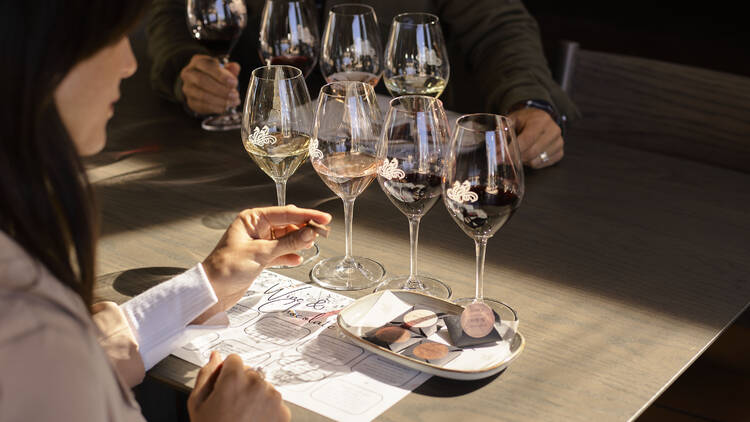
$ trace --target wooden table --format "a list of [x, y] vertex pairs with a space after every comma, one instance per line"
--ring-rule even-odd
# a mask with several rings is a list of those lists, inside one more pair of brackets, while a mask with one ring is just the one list
[[[459, 382], [434, 377], [378, 418], [383, 421], [516, 420], [634, 420], [749, 304], [750, 179], [747, 174], [608, 144], [605, 139], [585, 139], [572, 131], [567, 138], [565, 159], [555, 167], [527, 174], [527, 194], [516, 216], [489, 242], [485, 276], [485, 296], [500, 298], [518, 310], [527, 348], [508, 370], [498, 376], [475, 382]], [[123, 84], [123, 96], [111, 125], [108, 149], [87, 162], [102, 210], [102, 233], [99, 249], [99, 296], [122, 300], [148, 286], [195, 264], [209, 253], [231, 219], [242, 208], [275, 205], [275, 187], [244, 152], [238, 132], [206, 133], [177, 106], [158, 100], [149, 88], [144, 70]], [[383, 262], [389, 274], [408, 273], [408, 220], [393, 207], [375, 183], [356, 200], [354, 219], [354, 252]], [[474, 243], [455, 225], [440, 202], [422, 221], [419, 246], [421, 272], [447, 280], [457, 297], [473, 295]], [[344, 254], [343, 206], [306, 163], [288, 182], [288, 202], [333, 213], [332, 236], [319, 242], [322, 257]], [[197, 367], [170, 356], [150, 371], [150, 375], [181, 389], [191, 388]], [[324, 417], [292, 405], [294, 421], [320, 421]], [[308, 281], [309, 265], [278, 272]], [[149, 150], [123, 157], [117, 153], [146, 146]]]

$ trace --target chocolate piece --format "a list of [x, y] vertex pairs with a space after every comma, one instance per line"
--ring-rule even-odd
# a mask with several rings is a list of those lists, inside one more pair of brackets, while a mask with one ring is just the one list
[[469, 336], [473, 338], [481, 338], [486, 336], [493, 330], [495, 317], [492, 309], [486, 304], [479, 302], [468, 304], [460, 315], [460, 321], [462, 330]]
[[458, 357], [460, 353], [460, 349], [440, 343], [428, 340], [425, 339], [405, 349], [401, 354], [421, 361], [440, 366], [449, 362]]
[[403, 327], [404, 327], [416, 333], [427, 337], [435, 333], [438, 329], [438, 317], [436, 313], [427, 309], [414, 309], [403, 315]]
[[423, 337], [398, 325], [388, 324], [388, 325], [375, 329], [366, 334], [363, 338], [370, 342], [395, 352], [398, 352], [415, 343], [420, 341]]
[[311, 219], [305, 224], [314, 230], [317, 234], [325, 238], [327, 238], [330, 230], [330, 227], [318, 223]]
[[494, 343], [503, 340], [498, 332], [496, 327], [500, 322], [500, 318], [498, 314], [493, 311], [495, 321], [490, 331], [487, 335], [478, 338], [470, 336], [462, 329], [461, 318], [459, 315], [454, 315], [446, 316], [444, 320], [450, 336], [452, 345], [459, 347], [471, 347]]

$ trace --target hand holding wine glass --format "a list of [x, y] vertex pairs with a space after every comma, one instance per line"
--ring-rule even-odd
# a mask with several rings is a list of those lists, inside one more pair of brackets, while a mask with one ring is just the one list
[[[247, 14], [244, 0], [187, 0], [187, 21], [190, 31], [194, 38], [210, 51], [213, 56], [217, 58], [222, 66], [227, 65], [229, 55], [245, 27], [247, 20]], [[241, 115], [234, 107], [230, 107], [221, 115], [207, 118], [202, 123], [202, 127], [206, 130], [216, 131], [236, 129], [240, 127]]]
[[[487, 242], [510, 218], [519, 206], [524, 194], [524, 184], [523, 169], [512, 121], [506, 117], [490, 114], [473, 114], [460, 117], [457, 121], [443, 178], [443, 197], [445, 205], [452, 218], [465, 233], [475, 241], [476, 257], [476, 289], [474, 297], [454, 300], [457, 304], [464, 305], [467, 311], [476, 315], [490, 314], [493, 309], [504, 321], [518, 321], [515, 312], [509, 307], [498, 300], [485, 298], [483, 294], [484, 261]], [[466, 318], [487, 322], [488, 318]]]
[[380, 282], [385, 273], [383, 266], [372, 259], [352, 255], [352, 222], [354, 202], [357, 196], [363, 192], [376, 177], [380, 144], [381, 118], [379, 107], [372, 86], [361, 82], [340, 81], [327, 84], [320, 91], [310, 147], [310, 159], [315, 170], [324, 182], [344, 203], [346, 247], [345, 256], [325, 259], [316, 264], [311, 273], [312, 280], [324, 287], [339, 290], [357, 290], [372, 287]]
[[[242, 139], [244, 147], [250, 156], [267, 175], [273, 179], [276, 185], [278, 206], [286, 205], [286, 184], [288, 179], [307, 158], [312, 124], [312, 105], [303, 75], [298, 68], [290, 66], [273, 65], [257, 68], [252, 72], [245, 103], [242, 125]], [[316, 257], [320, 251], [314, 243], [312, 248], [299, 251], [304, 263]]]
[[439, 97], [447, 85], [450, 74], [449, 60], [445, 42], [438, 17], [428, 13], [405, 13], [397, 15], [393, 20], [385, 53], [384, 79], [385, 84], [391, 95], [396, 96], [409, 94], [426, 95]]
[[384, 144], [379, 158], [378, 181], [383, 191], [389, 199], [409, 220], [411, 255], [409, 275], [390, 278], [378, 286], [376, 290], [403, 289], [420, 291], [433, 296], [448, 299], [451, 295], [451, 289], [444, 283], [439, 280], [421, 275], [417, 271], [417, 251], [419, 227], [420, 220], [437, 202], [441, 194], [441, 178], [450, 135], [447, 119], [441, 101], [427, 96], [406, 95], [391, 100], [381, 139]]
[[302, 72], [306, 79], [317, 62], [320, 48], [320, 40], [316, 18], [311, 5], [307, 0], [266, 0], [262, 14], [259, 35], [260, 44], [259, 51], [262, 61], [274, 65], [288, 65], [298, 67]]
[[357, 4], [344, 4], [333, 7], [329, 13], [323, 36], [320, 66], [323, 75], [327, 82], [342, 81], [354, 81], [365, 82], [375, 86], [379, 82], [382, 70], [382, 44], [376, 16], [373, 7]]

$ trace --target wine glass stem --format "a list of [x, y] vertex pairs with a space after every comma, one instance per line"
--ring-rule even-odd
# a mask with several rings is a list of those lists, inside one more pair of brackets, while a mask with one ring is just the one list
[[476, 282], [475, 301], [480, 302], [483, 300], [483, 278], [485, 257], [487, 242], [487, 238], [481, 238], [475, 239], [476, 259]]
[[[229, 62], [229, 55], [227, 54], [223, 54], [218, 57], [219, 64], [221, 68], [224, 68]], [[236, 107], [230, 106], [228, 106], [225, 111], [223, 115], [229, 115], [237, 113]]]
[[286, 180], [275, 180], [276, 189], [277, 197], [277, 201], [279, 206], [285, 206], [286, 204]]
[[348, 264], [354, 264], [354, 261], [352, 257], [352, 226], [354, 203], [354, 199], [343, 199], [344, 205], [345, 233], [345, 255], [344, 262]]
[[417, 277], [417, 253], [420, 217], [409, 217], [410, 241], [410, 273], [405, 286], [406, 289], [419, 289], [422, 287]]

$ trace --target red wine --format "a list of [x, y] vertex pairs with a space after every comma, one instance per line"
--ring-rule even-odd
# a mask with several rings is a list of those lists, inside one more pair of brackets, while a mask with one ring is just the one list
[[520, 203], [520, 198], [516, 193], [508, 190], [503, 190], [502, 186], [488, 190], [486, 186], [477, 185], [472, 187], [468, 190], [477, 195], [477, 201], [468, 200], [464, 202], [459, 202], [446, 196], [445, 201], [446, 208], [461, 229], [471, 237], [491, 237], [508, 221]]
[[270, 61], [272, 65], [287, 65], [296, 67], [301, 70], [304, 76], [307, 76], [314, 66], [315, 62], [312, 57], [300, 55], [283, 55], [281, 56], [270, 57]]
[[400, 179], [394, 178], [389, 180], [381, 176], [378, 179], [384, 192], [389, 199], [400, 211], [408, 216], [423, 216], [432, 208], [439, 198], [441, 194], [441, 178], [437, 175], [414, 172], [405, 173], [405, 177]]
[[220, 29], [213, 29], [206, 27], [192, 27], [193, 35], [196, 40], [210, 51], [213, 56], [218, 57], [229, 54], [239, 39], [243, 29], [242, 26], [230, 24]]

